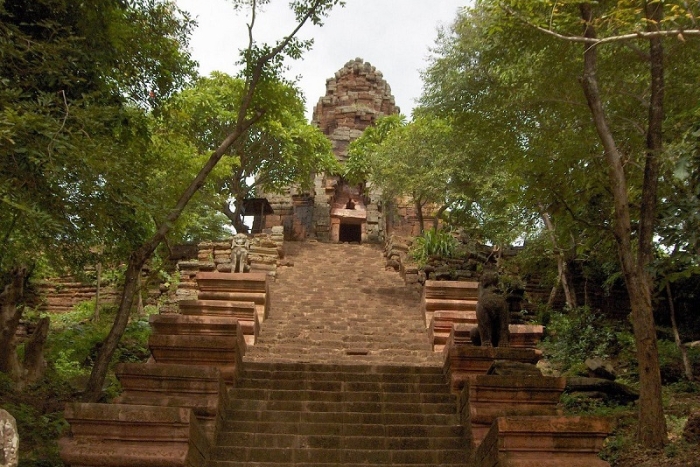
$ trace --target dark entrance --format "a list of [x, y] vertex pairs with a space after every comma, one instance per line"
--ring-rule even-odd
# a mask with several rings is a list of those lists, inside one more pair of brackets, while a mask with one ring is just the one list
[[339, 227], [339, 242], [352, 242], [361, 243], [361, 224], [347, 224], [341, 223]]

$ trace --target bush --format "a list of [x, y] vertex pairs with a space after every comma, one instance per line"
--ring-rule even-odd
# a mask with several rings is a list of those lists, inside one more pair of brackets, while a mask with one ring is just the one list
[[587, 358], [596, 357], [607, 358], [619, 345], [615, 330], [598, 315], [593, 312], [587, 307], [579, 307], [563, 312], [550, 312], [547, 329], [548, 335], [543, 342], [544, 349], [550, 361], [558, 366], [565, 372], [574, 369], [580, 369], [582, 364]]
[[[682, 359], [681, 353], [675, 342], [664, 339], [658, 339], [658, 350], [661, 375], [663, 384], [676, 383], [685, 379], [685, 370]], [[697, 368], [700, 363], [700, 349], [691, 347], [687, 349], [688, 358], [691, 366], [696, 374]]]
[[420, 264], [424, 264], [430, 256], [436, 256], [446, 258], [451, 258], [455, 256], [458, 241], [452, 236], [449, 231], [431, 229], [424, 232], [421, 236], [417, 237], [413, 247], [412, 254], [413, 258]]

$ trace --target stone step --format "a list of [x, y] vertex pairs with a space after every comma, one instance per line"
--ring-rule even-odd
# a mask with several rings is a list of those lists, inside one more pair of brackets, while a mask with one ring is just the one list
[[[260, 331], [260, 321], [257, 306], [252, 302], [238, 302], [219, 300], [183, 300], [178, 303], [181, 312], [180, 316], [197, 317], [216, 317], [233, 318], [237, 319], [243, 333], [245, 340], [248, 345], [255, 345]], [[169, 318], [177, 325], [182, 326], [183, 319], [174, 317], [179, 315], [161, 315]], [[166, 321], [165, 317], [157, 321]], [[198, 322], [193, 319], [192, 322]], [[171, 331], [167, 333], [175, 333]]]
[[[234, 340], [227, 336], [215, 336], [204, 339], [198, 336], [175, 336], [159, 335], [150, 337], [149, 344], [153, 357], [157, 363], [180, 364], [186, 364], [200, 366], [213, 366], [219, 369], [227, 382], [233, 382], [237, 371], [241, 363], [241, 344], [237, 344]], [[242, 334], [240, 338], [245, 346]]]
[[[273, 363], [260, 362], [246, 365], [241, 375], [242, 383], [252, 380], [263, 380], [272, 378], [276, 381], [289, 380], [302, 382], [307, 381], [316, 381], [347, 382], [353, 384], [359, 384], [368, 382], [375, 383], [410, 384], [444, 384], [447, 380], [440, 367], [424, 366], [407, 367], [401, 366], [381, 366], [326, 364], [280, 363]], [[305, 373], [302, 378], [300, 373]]]
[[496, 419], [505, 416], [550, 416], [561, 415], [561, 410], [557, 405], [566, 385], [566, 378], [517, 375], [509, 376], [481, 375], [469, 378], [465, 386], [466, 391], [469, 417], [471, 424], [473, 438], [476, 446], [480, 444]]
[[241, 292], [268, 293], [268, 288], [267, 275], [263, 273], [233, 273], [211, 272], [201, 272], [196, 275], [198, 289], [202, 292]]
[[285, 338], [302, 337], [312, 334], [317, 337], [330, 336], [342, 338], [346, 336], [388, 336], [402, 338], [408, 340], [420, 340], [427, 341], [427, 335], [425, 331], [422, 327], [419, 329], [407, 327], [400, 330], [396, 329], [392, 329], [396, 322], [380, 323], [364, 322], [360, 323], [344, 322], [337, 322], [332, 325], [326, 325], [311, 323], [303, 327], [293, 323], [285, 324], [277, 324], [267, 323], [263, 332], [261, 332], [263, 337]]
[[259, 321], [263, 323], [269, 314], [269, 298], [267, 293], [247, 292], [223, 292], [215, 291], [201, 292], [200, 290], [197, 294], [197, 299], [207, 301], [235, 302], [242, 303], [253, 303]]
[[279, 465], [415, 465], [466, 465], [464, 450], [398, 449], [388, 450], [346, 449], [302, 448], [298, 449], [290, 448], [230, 448], [219, 451], [217, 447], [212, 457], [211, 467], [227, 467], [241, 464], [258, 466], [262, 464]]
[[426, 299], [459, 300], [475, 301], [478, 297], [478, 282], [466, 281], [444, 281], [426, 280], [424, 285], [423, 296]]
[[260, 341], [252, 348], [249, 356], [272, 354], [284, 355], [289, 354], [318, 356], [324, 352], [334, 356], [350, 355], [361, 351], [367, 354], [378, 355], [390, 355], [392, 351], [399, 355], [418, 355], [422, 353], [429, 355], [434, 353], [428, 342], [400, 342], [393, 344], [396, 346], [380, 345], [376, 343], [368, 342], [316, 341], [311, 339], [285, 343], [279, 343]]
[[302, 411], [319, 412], [392, 414], [425, 415], [451, 415], [456, 412], [456, 403], [401, 403], [385, 401], [368, 402], [353, 400], [346, 400], [342, 393], [329, 392], [303, 395], [301, 391], [290, 391], [276, 392], [267, 399], [238, 399], [245, 396], [245, 391], [235, 391], [229, 396], [233, 399], [229, 406], [229, 410], [261, 411], [278, 411], [285, 412]]
[[[378, 437], [388, 436], [397, 437], [412, 437], [453, 438], [464, 439], [465, 427], [454, 423], [428, 424], [406, 423], [407, 419], [396, 415], [381, 416], [381, 414], [304, 412], [300, 413], [280, 412], [280, 419], [269, 420], [259, 412], [238, 411], [235, 415], [240, 415], [241, 419], [228, 418], [223, 424], [219, 436], [219, 442], [226, 443], [235, 443], [238, 436], [254, 433], [269, 433], [303, 435], [369, 436]], [[396, 421], [405, 423], [391, 423]]]
[[[536, 349], [537, 345], [544, 335], [544, 327], [540, 325], [512, 324], [509, 325], [510, 339], [510, 347], [521, 349]], [[453, 345], [472, 345], [470, 333], [474, 325], [470, 324], [454, 323], [452, 331]]]
[[[307, 423], [313, 425], [324, 424], [329, 425], [336, 424], [340, 426], [351, 425], [370, 425], [404, 427], [421, 427], [432, 430], [437, 426], [457, 426], [459, 418], [455, 415], [445, 414], [412, 414], [390, 413], [386, 414], [361, 412], [339, 412], [331, 410], [329, 405], [317, 404], [306, 404], [311, 410], [302, 411], [296, 410], [261, 410], [257, 408], [253, 410], [237, 410], [233, 413], [226, 413], [219, 440], [227, 432], [250, 432], [276, 430], [281, 433], [296, 433], [298, 429], [290, 425]], [[324, 408], [330, 409], [325, 411], [319, 410]], [[285, 404], [281, 403], [277, 405], [283, 406]], [[285, 422], [289, 425], [281, 425]]]
[[246, 320], [252, 320], [256, 319], [256, 314], [255, 303], [251, 301], [247, 301], [211, 300], [198, 299], [196, 300], [183, 300], [178, 303], [181, 314], [186, 315], [228, 316]]
[[237, 389], [270, 390], [329, 392], [340, 391], [344, 393], [347, 398], [360, 399], [371, 401], [393, 400], [397, 398], [402, 402], [454, 402], [454, 395], [446, 392], [447, 387], [445, 383], [403, 383], [398, 381], [393, 383], [381, 382], [346, 382], [335, 380], [285, 380], [251, 379], [247, 378], [237, 383]]
[[441, 365], [442, 358], [435, 358], [435, 353], [431, 351], [430, 354], [421, 353], [420, 355], [403, 354], [399, 355], [374, 354], [370, 353], [366, 355], [349, 355], [332, 353], [326, 356], [322, 355], [289, 355], [273, 354], [251, 355], [244, 358], [246, 362], [272, 362], [287, 363], [300, 361], [311, 363], [325, 363], [332, 359], [334, 361], [340, 363], [354, 364], [363, 363], [370, 365], [377, 363], [377, 361], [390, 361], [397, 364], [404, 364], [415, 363], [421, 365], [432, 365], [436, 366]]
[[503, 360], [512, 362], [536, 364], [541, 356], [541, 352], [532, 349], [493, 347], [477, 347], [469, 345], [452, 345], [452, 336], [445, 350], [445, 370], [450, 376], [450, 386], [455, 393], [460, 392], [468, 378], [477, 375], [485, 375], [495, 360]]
[[155, 335], [194, 335], [203, 337], [206, 336], [235, 336], [242, 326], [237, 318], [224, 316], [192, 316], [177, 314], [154, 314], [149, 317], [149, 323]]
[[466, 443], [464, 439], [454, 435], [439, 437], [384, 437], [384, 428], [378, 424], [372, 430], [369, 426], [365, 433], [351, 434], [362, 429], [349, 430], [349, 433], [335, 434], [324, 433], [320, 427], [300, 430], [315, 432], [320, 434], [253, 433], [239, 433], [229, 438], [230, 444], [220, 444], [218, 449], [233, 448], [251, 446], [270, 448], [288, 448], [299, 449], [306, 448], [310, 449], [321, 448], [344, 449], [370, 449], [374, 450], [393, 449], [466, 449]]

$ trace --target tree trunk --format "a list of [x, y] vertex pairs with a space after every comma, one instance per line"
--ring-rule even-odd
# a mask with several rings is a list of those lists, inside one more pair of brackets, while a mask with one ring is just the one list
[[21, 377], [21, 368], [17, 357], [16, 348], [16, 340], [15, 336], [17, 328], [23, 312], [22, 307], [18, 306], [22, 299], [24, 294], [24, 284], [28, 275], [28, 270], [24, 267], [17, 267], [11, 271], [10, 283], [6, 285], [0, 296], [0, 372], [4, 372], [14, 381], [18, 381]]
[[140, 247], [131, 254], [127, 267], [124, 286], [121, 296], [119, 307], [113, 324], [108, 335], [105, 339], [95, 362], [83, 396], [83, 400], [93, 402], [99, 399], [112, 357], [127, 326], [134, 299], [138, 289], [139, 276], [145, 264], [173, 226], [193, 196], [204, 184], [206, 178], [223, 156], [230, 145], [234, 142], [253, 124], [261, 117], [260, 113], [251, 120], [242, 121], [234, 131], [224, 141], [210, 157], [207, 162], [183, 193], [174, 207], [152, 237]]
[[[667, 441], [666, 427], [661, 396], [661, 382], [657, 343], [651, 298], [650, 278], [647, 272], [651, 248], [654, 212], [641, 211], [640, 230], [636, 259], [632, 240], [627, 181], [622, 161], [622, 156], [617, 147], [607, 122], [598, 87], [597, 76], [597, 53], [595, 47], [585, 43], [584, 58], [584, 69], [581, 81], [597, 132], [603, 146], [608, 168], [609, 181], [614, 201], [614, 232], [623, 273], [631, 304], [633, 326], [639, 367], [640, 385], [639, 415], [637, 437], [638, 442], [647, 448], [661, 448]], [[658, 178], [658, 172], [654, 178], [653, 167], [649, 167], [649, 160], [654, 158], [657, 152], [648, 151], [643, 199], [648, 202], [656, 199], [656, 193], [651, 194], [647, 191], [656, 187], [654, 182], [651, 187], [646, 185], [647, 179]], [[580, 7], [586, 37], [595, 38], [596, 34], [591, 22], [593, 18], [591, 4], [583, 3]]]
[[687, 348], [682, 343], [678, 329], [674, 303], [670, 285], [667, 281], [665, 289], [667, 296], [669, 307], [670, 316], [674, 338], [674, 340], [681, 354], [685, 376], [688, 381], [693, 381], [693, 369], [688, 358]]
[[231, 221], [236, 233], [248, 233], [248, 228], [245, 224], [242, 215], [240, 206], [242, 206], [243, 201], [238, 201], [238, 199], [235, 203], [235, 210], [232, 210], [228, 202], [222, 206], [222, 211], [229, 219]]
[[24, 374], [22, 380], [22, 387], [34, 383], [43, 377], [46, 367], [46, 362], [43, 353], [45, 343], [48, 335], [50, 320], [47, 316], [40, 319], [32, 336], [25, 348], [25, 353], [23, 365], [24, 369]]
[[449, 208], [449, 204], [443, 204], [438, 210], [435, 214], [434, 217], [433, 224], [433, 228], [436, 232], [438, 230], [440, 217], [441, 217], [444, 212]]
[[[652, 311], [650, 281], [645, 269], [647, 265], [640, 262], [645, 256], [644, 252], [646, 245], [640, 240], [636, 262], [632, 243], [631, 226], [626, 178], [621, 156], [607, 123], [599, 93], [596, 74], [597, 60], [595, 47], [585, 46], [584, 58], [584, 73], [582, 84], [599, 137], [603, 145], [609, 168], [609, 178], [615, 205], [614, 231], [624, 277], [631, 303], [633, 328], [637, 347], [637, 356], [639, 364], [640, 386], [639, 416], [637, 437], [639, 442], [646, 447], [655, 448], [663, 446], [666, 441], [666, 428], [661, 396], [661, 384], [656, 337]], [[587, 25], [585, 33], [587, 37], [595, 37], [595, 32], [589, 22], [592, 18], [590, 5], [584, 3], [581, 7], [583, 18]], [[647, 214], [642, 209], [642, 218]]]
[[[549, 215], [544, 208], [544, 206], [540, 205], [540, 213], [542, 218], [549, 233], [553, 248], [556, 253], [558, 273], [557, 284], [561, 283], [565, 296], [566, 303], [569, 308], [574, 308], [577, 306], [575, 293], [571, 289], [568, 279], [567, 272], [567, 266], [563, 250], [559, 247], [556, 239], [554, 226]], [[550, 301], [553, 301], [553, 294], [550, 294]], [[556, 289], [552, 291], [555, 295]]]
[[143, 295], [143, 285], [142, 276], [144, 272], [140, 271], [138, 276], [137, 289], [137, 304], [136, 308], [137, 316], [142, 317], [145, 313], [144, 314]]
[[414, 197], [414, 207], [416, 216], [418, 221], [420, 234], [423, 234], [424, 230], [424, 221], [422, 209], [422, 205], [419, 198]]
[[100, 261], [96, 265], [96, 290], [94, 311], [93, 320], [95, 322], [99, 321], [100, 315], [100, 300], [101, 284], [101, 280], [102, 266]]

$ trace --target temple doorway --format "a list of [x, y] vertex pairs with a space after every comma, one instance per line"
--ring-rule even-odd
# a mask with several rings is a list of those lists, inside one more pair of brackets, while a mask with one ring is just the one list
[[361, 243], [362, 233], [362, 224], [353, 224], [341, 223], [339, 227], [339, 242], [350, 242]]

